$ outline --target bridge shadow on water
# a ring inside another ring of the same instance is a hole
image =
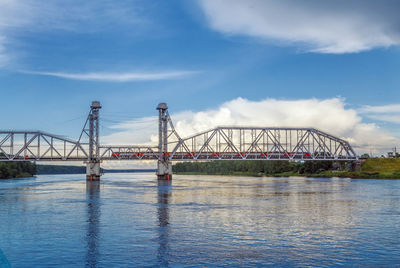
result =
[[[158,195],[157,199],[158,203],[157,209],[158,223],[158,242],[159,244],[157,254],[158,264],[163,267],[169,266],[169,259],[170,253],[169,240],[170,232],[169,228],[170,220],[169,209],[169,205],[172,194],[172,180],[158,180]]]
[[[99,227],[100,221],[101,212],[100,203],[100,181],[96,181],[90,182],[89,180],[86,184],[86,190],[87,212],[87,224],[86,243],[87,253],[86,251],[85,267],[97,267],[99,264],[99,245],[100,237],[99,239],[100,231]]]

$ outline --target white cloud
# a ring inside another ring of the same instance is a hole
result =
[[[156,28],[154,24],[155,16],[151,17],[156,10],[156,6],[144,0],[98,0],[94,1],[76,0],[63,1],[59,0],[50,1],[42,0],[0,0],[0,67],[7,66],[10,62],[15,64],[17,57],[26,53],[17,49],[29,46],[22,40],[27,36],[31,39],[33,34],[39,36],[43,34],[57,32],[87,33],[113,31],[120,31],[131,34],[137,34],[143,31]],[[81,73],[33,71],[23,72],[40,75],[53,76],[67,79],[97,81],[121,82],[174,79],[181,78],[195,73],[194,71],[166,70],[153,72],[134,71],[128,72],[95,72]]]
[[[379,114],[386,113],[400,113],[400,104],[389,104],[391,105],[373,106],[367,105],[358,110],[362,113],[381,113]]]
[[[9,59],[9,58],[6,53],[5,48],[5,37],[0,35],[0,67],[1,67],[7,64],[7,63]]]
[[[101,72],[79,73],[50,72],[22,71],[25,73],[39,75],[58,77],[60,78],[76,80],[97,81],[119,82],[140,81],[160,80],[181,78],[190,75],[198,73],[194,71],[175,71],[153,72],[127,72],[117,73]]]
[[[145,21],[139,12],[145,10],[144,2],[137,0],[122,0],[118,1],[106,0],[89,1],[81,0],[71,0],[67,1],[57,0],[52,1],[40,0],[0,0],[1,9],[0,10],[0,27],[3,29],[15,30],[20,27],[25,27],[24,31],[37,31],[52,30],[56,29],[61,30],[69,30],[81,32],[90,32],[96,30],[102,30],[106,27],[115,25],[144,23]]]
[[[372,106],[365,106],[360,109],[359,110],[360,113],[371,119],[381,121],[398,124],[400,124],[400,104],[390,104],[392,105]]]
[[[123,122],[113,125],[109,128],[117,131],[110,135],[101,137],[101,144],[124,145],[130,145],[134,144],[138,145],[143,144],[150,144],[151,136],[157,134],[158,128],[158,117],[154,116],[155,117],[146,117],[138,119],[135,119]]]
[[[363,51],[378,47],[387,47],[400,44],[400,20],[398,14],[400,10],[400,1],[350,0],[329,1],[311,0],[306,1],[290,0],[198,0],[199,4],[203,10],[210,26],[217,31],[230,35],[245,35],[271,41],[287,44],[294,44],[301,45],[305,50],[322,53],[347,53]]]
[[[197,112],[187,111],[171,114],[176,129],[182,138],[218,126],[247,126],[270,127],[313,127],[349,141],[358,153],[371,152],[376,154],[385,152],[399,143],[399,139],[381,129],[375,124],[362,122],[362,118],[356,110],[347,108],[343,99],[337,98],[320,100],[316,99],[288,100],[267,99],[259,101],[252,101],[242,98],[238,98],[221,104],[218,108]],[[111,144],[119,143],[126,144],[157,144],[157,116],[142,119],[124,122],[113,127],[120,130],[111,135],[102,137],[102,141]]]
[[[400,113],[394,115],[384,114],[373,114],[365,115],[369,118],[374,120],[386,122],[391,123],[400,124]]]

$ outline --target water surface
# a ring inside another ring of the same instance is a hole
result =
[[[175,176],[172,183],[158,182],[153,174],[136,174],[105,174],[100,183],[86,183],[84,175],[42,175],[35,178],[0,181],[0,249],[13,267],[94,267],[181,266],[307,266],[400,266],[400,180],[366,180],[298,178],[267,178],[212,176]]]

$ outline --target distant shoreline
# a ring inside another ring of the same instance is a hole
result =
[[[228,174],[226,173],[213,173],[191,172],[176,172],[175,175],[195,175],[206,176],[210,175],[225,176],[234,176],[238,177],[242,176],[251,177],[297,177],[320,178],[340,178],[363,179],[381,179],[396,180],[400,180],[400,176],[387,176],[379,174],[366,174],[355,172],[340,172],[328,174],[329,173],[304,174],[293,173],[287,172],[275,174],[261,174],[243,173],[237,172]]]
[[[254,163],[251,161],[244,161],[241,163],[230,162],[218,163],[212,162],[194,163],[188,163],[178,164],[172,168],[175,174],[190,175],[215,175],[238,176],[269,177],[288,177],[292,176],[303,177],[311,177],[334,178],[332,177],[359,179],[400,179],[400,158],[376,158],[363,161],[358,171],[351,171],[342,165],[340,169],[334,168],[334,164],[325,162],[325,167],[322,163],[311,161],[308,163],[273,163],[273,160],[269,163]]]
[[[36,165],[37,169],[37,175],[45,175],[66,174],[86,174],[86,166],[77,166],[55,165],[44,165],[38,164]],[[150,172],[154,172],[157,170],[153,169],[102,169],[103,174],[104,173],[129,173]]]

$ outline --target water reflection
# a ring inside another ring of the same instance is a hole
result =
[[[155,181],[152,175],[116,174],[111,177],[104,176],[101,185],[97,182],[86,184],[82,178],[62,175],[38,177],[35,185],[30,181],[0,182],[0,247],[14,267],[97,267],[155,267],[182,266],[239,267],[294,266],[397,267],[400,262],[400,223],[400,180],[361,180],[337,179],[224,177],[210,176],[176,176],[173,182]]]
[[[169,226],[170,222],[169,215],[169,205],[172,194],[172,187],[171,181],[158,180],[158,206],[157,210],[158,216],[158,226],[159,224],[158,233],[158,241],[159,245],[157,255],[159,265],[164,267],[169,266],[169,253],[170,249],[169,244],[169,231],[170,233]]]
[[[99,227],[101,211],[100,208],[100,182],[96,181],[86,182],[86,189],[87,211],[87,217],[88,215],[87,223],[86,246],[87,250],[86,255],[86,267],[97,267],[98,263],[99,253],[98,249],[99,247],[99,233],[100,235]]]

